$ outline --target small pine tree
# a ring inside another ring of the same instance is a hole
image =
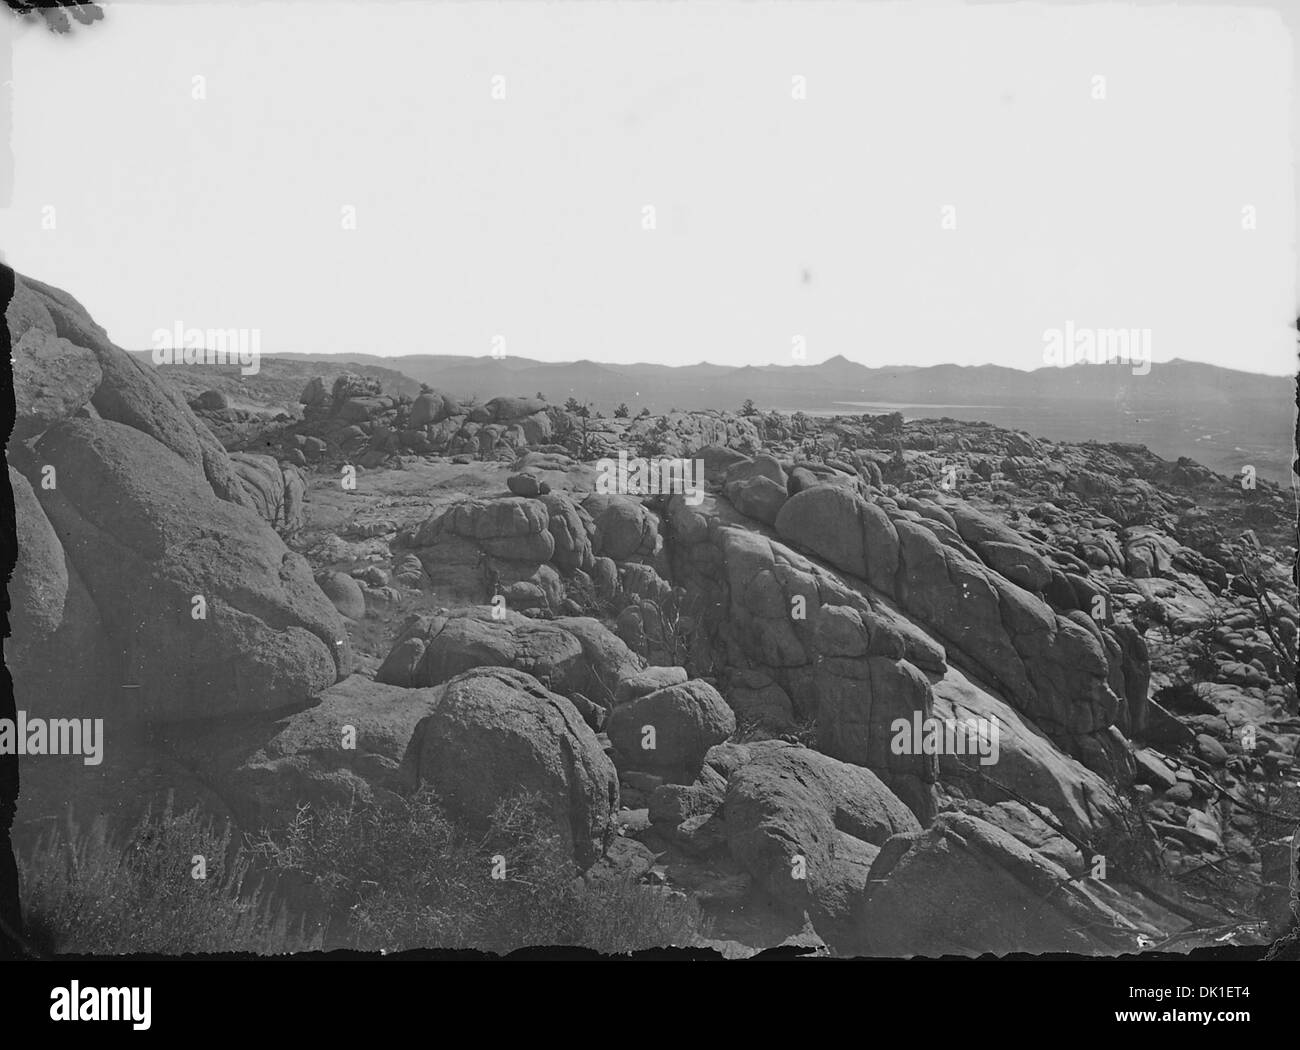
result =
[[[614,409],[614,418],[627,418],[630,414],[630,410],[626,403],[621,403]]]

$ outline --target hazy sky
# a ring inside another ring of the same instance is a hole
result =
[[[790,363],[793,339],[803,336],[811,363],[839,353],[867,364],[991,363],[1040,368],[1045,327],[1149,328],[1154,359],[1181,357],[1279,375],[1294,370],[1297,296],[1292,34],[1267,7],[789,3],[110,4],[104,21],[64,37],[1,17],[12,96],[12,166],[0,165],[0,243],[11,266],[70,290],[122,346],[145,348],[158,327],[258,328],[263,351],[486,354],[500,335],[509,354],[552,360]]]

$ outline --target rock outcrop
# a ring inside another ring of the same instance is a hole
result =
[[[870,868],[870,894],[858,910],[858,929],[868,954],[887,956],[923,956],[1063,952],[1092,955],[1134,952],[1156,928],[1129,920],[1103,882],[1072,879],[1067,871],[996,827],[971,816],[943,814],[928,828],[886,840]]]
[[[474,667],[510,667],[539,679],[551,690],[567,696],[578,692],[608,708],[619,683],[642,670],[643,662],[597,620],[579,617],[562,617],[551,620],[534,620],[508,610],[479,607],[412,619],[405,625],[376,676],[380,682],[417,688],[438,685]]]
[[[309,566],[250,511],[216,498],[183,462],[141,431],[105,420],[69,420],[47,430],[34,447],[37,459],[57,470],[58,487],[41,491],[43,508],[94,601],[120,659],[120,678],[107,676],[102,701],[107,708],[134,718],[173,720],[270,709],[300,702],[347,673],[350,657],[349,635],[312,578]]]
[[[348,672],[351,648],[342,622],[313,582],[306,561],[289,550],[265,521],[234,463],[176,392],[150,368],[116,347],[69,295],[35,281],[18,277],[7,317],[15,347],[22,346],[20,372],[41,375],[47,356],[80,363],[63,399],[52,399],[29,387],[18,407],[20,423],[10,441],[10,458],[25,477],[11,479],[31,558],[21,557],[16,579],[24,613],[11,651],[15,688],[37,708],[66,703],[131,719],[174,721],[272,709],[301,703]],[[294,503],[278,467],[269,461],[281,484],[280,507]]]

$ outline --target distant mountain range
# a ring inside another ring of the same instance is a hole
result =
[[[429,355],[382,356],[366,354],[276,354],[282,358],[314,358],[396,369],[416,380],[459,396],[542,393],[557,403],[573,397],[607,412],[624,400],[636,411],[645,406],[655,413],[668,409],[735,408],[748,397],[761,408],[827,410],[838,404],[895,402],[902,404],[967,405],[1089,401],[1125,404],[1133,408],[1182,404],[1233,406],[1249,411],[1250,404],[1275,405],[1293,403],[1291,380],[1181,360],[1152,364],[1147,375],[1135,375],[1129,365],[1081,363],[1067,368],[1045,367],[1029,372],[995,365],[965,366],[952,365],[867,367],[839,356],[811,365],[730,367],[705,363],[677,367],[653,364],[612,364],[589,361],[550,363],[528,359]]]

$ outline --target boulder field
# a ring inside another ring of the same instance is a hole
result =
[[[254,435],[221,390],[187,398],[157,369],[120,349],[67,293],[19,276],[6,317],[14,350],[16,425],[7,447],[19,545],[5,650],[19,708],[34,716],[104,718],[105,761],[92,769],[73,756],[25,755],[15,828],[26,837],[69,806],[103,812],[121,825],[167,792],[253,832],[286,823],[302,804],[393,799],[430,786],[457,820],[481,828],[501,801],[527,790],[585,878],[629,877],[693,895],[714,926],[711,943],[742,954],[798,936],[837,953],[893,956],[1067,951],[1116,955],[1185,931],[1211,907],[1182,900],[1176,875],[1210,863],[1255,879],[1279,851],[1248,799],[1294,781],[1296,601],[1284,495],[1265,481],[1250,491],[1187,460],[1168,464],[1140,446],[1054,443],[985,425],[929,420],[705,412],[601,420],[514,393],[482,402],[444,390],[385,390],[378,375],[318,374],[300,392],[301,415]],[[598,458],[620,454],[700,459],[704,498],[605,492],[596,485]],[[952,726],[982,726],[989,753],[955,747]]]

